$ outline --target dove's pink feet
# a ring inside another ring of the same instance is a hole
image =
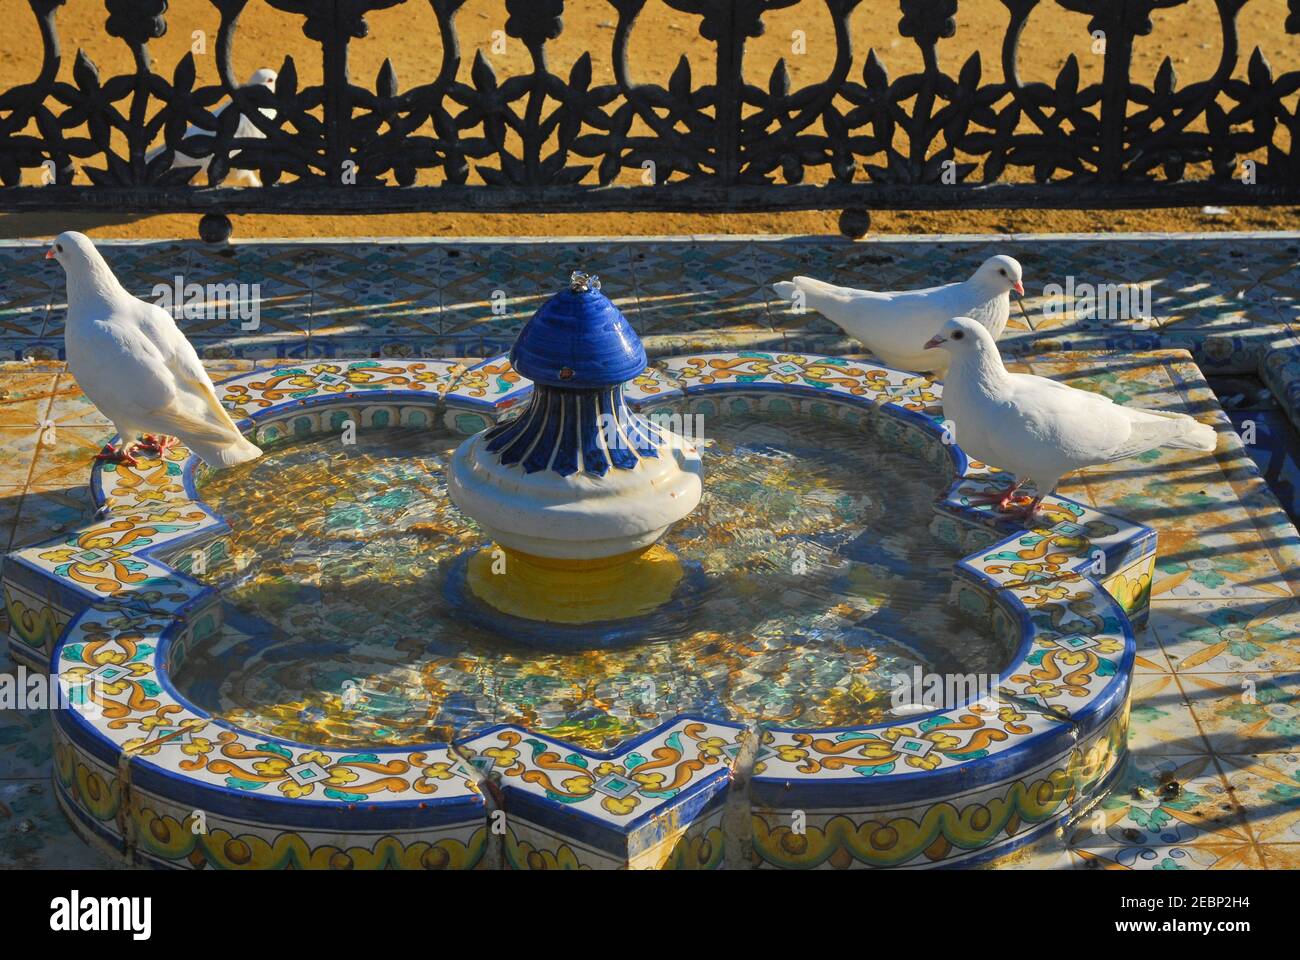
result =
[[[1018,501],[1025,498],[1018,498],[1017,495],[1022,484],[1018,482],[1006,490],[1002,496],[995,504],[1000,512],[1009,513],[1017,512],[1023,508]]]
[[[1018,482],[1003,493],[996,505],[999,512],[1006,514],[1027,524],[1032,521],[1037,510],[1043,499],[1042,495],[1031,497],[1027,495],[1022,496],[1018,495],[1024,482]]]
[[[164,435],[145,434],[139,446],[160,457],[179,443],[178,438]]]
[[[1012,512],[1014,508],[1015,498],[1015,489],[1008,490],[995,504],[1000,512]]]
[[[116,447],[111,444],[106,444],[104,449],[95,457],[96,461],[109,462],[119,464],[125,464],[129,466],[137,466],[138,462],[133,454],[136,445],[129,445],[124,442]]]
[[[1028,505],[1024,508],[1023,515],[1024,520],[1027,522],[1033,519],[1044,497],[1040,495],[1031,499]]]

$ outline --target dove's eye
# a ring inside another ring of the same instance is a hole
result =
[[[1004,278],[1007,274],[1006,275],[1006,271],[1004,268],[1000,268],[999,271],[1000,275],[1004,276]]]
[[[952,336],[952,340],[960,340],[964,338],[964,331],[959,330],[954,332]]]
[[[63,252],[63,248],[61,244],[56,244],[56,252],[61,253]]]

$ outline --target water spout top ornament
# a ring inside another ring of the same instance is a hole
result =
[[[485,574],[486,560],[470,566],[469,583],[478,597],[516,616],[573,623],[618,618],[662,601],[682,574],[675,558],[656,543],[671,525],[694,509],[702,495],[702,464],[696,445],[629,408],[622,385],[644,372],[648,361],[642,344],[626,318],[601,290],[598,277],[575,271],[567,288],[550,297],[524,327],[510,354],[515,369],[535,383],[530,401],[519,415],[465,440],[453,456],[448,482],[449,497],[507,552],[505,576]]]
[[[510,354],[513,368],[536,384],[567,389],[585,389],[621,385],[641,374],[648,362],[643,346],[624,315],[602,292],[599,277],[574,270],[568,289],[556,294],[543,305],[522,330]]]

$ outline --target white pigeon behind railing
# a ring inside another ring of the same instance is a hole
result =
[[[175,154],[171,165],[172,169],[196,167],[200,170],[196,178],[207,172],[212,159],[211,155],[200,157],[191,156],[178,150]],[[274,93],[277,77],[276,71],[269,68],[261,68],[254,72],[243,89],[262,85]],[[246,115],[241,113],[234,137],[264,139],[264,135]],[[263,185],[256,171],[232,167],[229,175],[237,182],[248,186],[257,187]],[[197,125],[189,125],[182,141],[197,136],[212,135],[212,131],[205,130]],[[163,152],[165,148],[157,147],[147,153],[146,158],[151,161]],[[233,106],[233,102],[228,102],[213,112],[215,117],[220,117],[225,110]],[[260,108],[261,114],[269,119],[274,119],[275,111],[270,108]],[[229,155],[232,161],[237,157],[240,151],[236,150]]]

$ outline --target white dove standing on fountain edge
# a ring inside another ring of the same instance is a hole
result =
[[[212,159],[211,155],[200,157],[192,156],[177,150],[171,164],[171,169],[197,167],[201,173],[206,173]],[[275,70],[268,68],[260,68],[252,74],[244,88],[262,86],[274,93],[278,76]],[[247,116],[241,113],[234,134],[236,138],[265,139],[265,136]],[[235,179],[253,187],[260,187],[262,183],[256,171],[231,167],[231,173]],[[211,135],[212,132],[191,123],[181,141],[202,135]],[[225,110],[234,106],[233,101],[225,103],[213,113],[218,119]],[[164,147],[157,147],[147,153],[146,159],[151,161],[163,151]],[[260,108],[261,114],[269,119],[274,119],[276,111],[270,108]],[[232,162],[237,158],[240,151],[236,150],[229,155]]]
[[[944,415],[953,423],[955,443],[972,458],[1013,473],[1016,481],[998,504],[1004,510],[1010,509],[1019,487],[1032,480],[1036,493],[1023,516],[1030,519],[1045,495],[1053,491],[1062,476],[1084,467],[1121,460],[1161,447],[1209,452],[1216,448],[1216,430],[1186,414],[1150,411],[1122,406],[1102,395],[1034,375],[1013,373],[1005,368],[993,338],[983,325],[967,317],[951,318],[926,345],[951,358],[943,396]]]
[[[196,352],[166,309],[131,296],[122,286],[94,245],[80,232],[65,232],[58,236],[45,256],[56,259],[65,270],[68,307],[64,335],[68,368],[85,394],[112,423],[119,433],[119,447],[108,446],[99,458],[134,463],[133,451],[144,445],[161,455],[177,438],[211,467],[228,467],[257,458],[262,450],[244,438],[219,401],[214,387]],[[135,439],[144,434],[144,444]]]
[[[1023,294],[1021,264],[1011,256],[999,255],[987,259],[969,279],[956,283],[910,291],[877,292],[836,286],[813,278],[801,276],[772,284],[777,294],[790,301],[802,294],[804,307],[816,310],[861,342],[885,364],[907,371],[930,371],[941,377],[948,367],[946,354],[925,349],[924,344],[953,316],[970,316],[983,325],[995,341],[1004,331],[1010,314],[1010,291]]]

